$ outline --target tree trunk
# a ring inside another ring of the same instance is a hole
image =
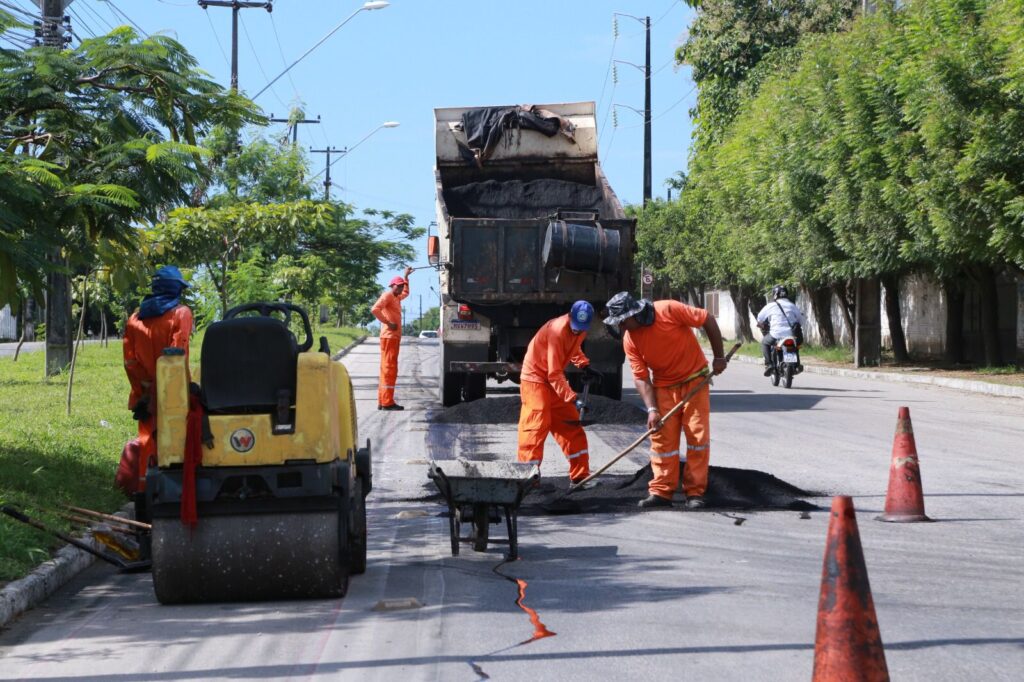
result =
[[[963,361],[964,353],[963,330],[963,321],[965,298],[962,282],[957,279],[946,279],[943,284],[946,299],[947,309],[945,332],[945,345],[944,360],[950,364],[959,364]]]
[[[897,363],[907,363],[910,359],[903,327],[900,303],[900,289],[899,285],[900,279],[898,275],[890,274],[882,277],[882,282],[885,289],[884,301],[895,361]]]
[[[35,330],[36,324],[36,318],[37,306],[34,298],[28,296],[23,307],[23,337],[26,342],[34,342],[36,338]]]
[[[998,291],[995,272],[991,267],[983,266],[974,269],[980,289],[981,332],[985,365],[990,367],[1002,364],[998,318]]]
[[[852,339],[854,334],[855,324],[853,315],[855,306],[851,298],[849,291],[849,282],[842,282],[833,286],[833,290],[840,302],[845,324]]]
[[[21,334],[13,356],[13,362],[17,362],[21,349],[26,339],[26,327],[23,323]]]
[[[71,412],[73,383],[77,358],[82,340],[84,325],[87,309],[88,273],[83,280],[82,291],[82,307],[76,336],[71,357],[66,402],[66,415],[70,416]]]
[[[828,347],[834,347],[836,343],[834,328],[832,321],[832,288],[827,287],[805,288],[809,296],[814,313],[816,318],[821,346]]]
[[[729,291],[734,304],[734,324],[736,331],[736,339],[745,343],[749,343],[753,341],[753,337],[749,323],[748,306],[748,299],[749,297],[745,288],[737,285],[729,285]]]

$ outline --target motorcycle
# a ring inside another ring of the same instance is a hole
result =
[[[803,371],[803,366],[800,362],[799,351],[800,346],[793,336],[787,336],[777,341],[771,352],[772,361],[770,379],[773,386],[779,386],[780,380],[784,388],[791,388],[793,377]]]

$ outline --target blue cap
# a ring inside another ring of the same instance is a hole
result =
[[[180,271],[176,266],[171,265],[159,268],[154,275],[154,280],[166,280],[178,282],[185,287],[190,286],[184,278]]]
[[[569,316],[570,324],[571,328],[575,331],[587,331],[594,316],[594,308],[589,302],[580,300],[574,303],[571,308]]]

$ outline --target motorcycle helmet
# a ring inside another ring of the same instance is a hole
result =
[[[788,290],[785,286],[780,284],[781,285],[776,285],[772,288],[771,293],[772,300],[776,300],[780,298],[789,298]]]

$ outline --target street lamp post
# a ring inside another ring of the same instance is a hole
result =
[[[378,131],[383,128],[393,128],[397,127],[401,124],[396,121],[386,121],[372,130],[350,147],[346,147],[340,150],[333,148],[328,148],[328,150],[319,150],[311,149],[310,151],[316,153],[328,153],[327,162],[323,171],[319,172],[310,179],[313,180],[326,173],[327,177],[325,181],[329,199],[330,175],[330,167],[339,160],[354,150]],[[336,156],[332,161],[331,157],[332,154]]]
[[[278,80],[286,74],[294,67],[318,47],[325,42],[335,33],[360,12],[366,10],[366,11],[382,9],[388,7],[390,2],[383,0],[374,0],[365,3],[331,30],[322,38],[262,88],[261,90],[251,97],[251,100],[255,100],[274,84]]]

